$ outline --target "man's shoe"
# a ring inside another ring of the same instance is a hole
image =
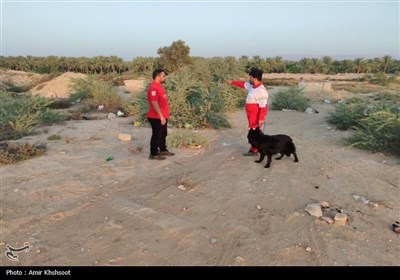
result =
[[[167,159],[163,156],[159,155],[150,155],[149,158],[151,160],[162,160]]]
[[[160,151],[159,155],[162,156],[173,156],[176,154],[171,152],[170,153],[167,149],[167,151]]]
[[[252,152],[250,151],[246,153],[243,153],[243,156],[255,156],[259,154],[256,152]]]

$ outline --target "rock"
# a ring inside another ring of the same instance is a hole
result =
[[[344,225],[346,224],[348,220],[348,216],[346,214],[342,213],[337,213],[334,218],[335,224]]]
[[[306,208],[305,209],[306,212],[313,216],[320,217],[322,216],[322,212],[321,207],[319,204],[315,203],[310,203],[312,204],[307,204]]]
[[[210,241],[211,244],[215,244],[217,241],[217,239],[213,238],[211,238]]]
[[[235,258],[235,262],[243,262],[244,260],[245,259],[240,256],[236,256]]]
[[[320,206],[324,209],[331,207],[330,206],[328,202],[324,201],[322,201],[321,203],[320,201]]]
[[[321,219],[322,220],[329,224],[333,224],[334,222],[334,220],[332,218],[324,216],[320,217]]]
[[[119,140],[124,141],[131,141],[132,139],[131,135],[126,133],[119,133],[118,138]]]
[[[261,210],[262,209],[260,205],[258,205],[256,206],[258,210]]]
[[[394,224],[392,224],[393,231],[398,234],[400,234],[400,224],[397,220]]]
[[[183,191],[187,190],[185,189],[187,188],[183,185],[179,185],[178,188]]]

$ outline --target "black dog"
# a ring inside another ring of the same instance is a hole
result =
[[[248,133],[248,138],[249,142],[252,146],[257,148],[260,155],[260,159],[254,162],[261,163],[267,154],[268,159],[267,163],[264,168],[269,168],[272,160],[272,155],[280,153],[280,157],[275,159],[279,160],[285,155],[289,157],[292,153],[295,158],[295,162],[299,162],[296,152],[296,148],[292,140],[289,136],[281,134],[272,136],[266,135],[258,127],[255,129],[250,129]]]

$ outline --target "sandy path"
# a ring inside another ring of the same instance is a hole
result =
[[[49,133],[23,138],[32,142],[48,142],[49,149],[45,156],[1,167],[1,249],[7,244],[18,246],[28,240],[33,247],[30,252],[20,254],[20,262],[11,262],[1,255],[0,265],[241,265],[383,265],[400,266],[400,238],[391,229],[391,224],[400,217],[399,160],[395,158],[346,147],[339,140],[348,133],[326,128],[324,118],[333,105],[315,104],[321,114],[269,111],[267,130],[269,134],[285,133],[292,137],[297,147],[300,163],[286,157],[279,161],[273,160],[270,170],[253,162],[256,158],[242,157],[241,153],[248,149],[245,114],[241,111],[231,115],[232,129],[198,132],[208,137],[210,146],[199,150],[174,150],[178,155],[161,162],[147,160],[150,128],[130,126],[128,119],[69,122],[66,126],[51,126]],[[306,203],[328,201],[332,209],[341,208],[349,217],[349,224],[344,226],[326,224],[307,214],[304,210]],[[365,195],[371,200],[379,203],[379,207],[372,207],[354,199],[353,194]],[[130,143],[117,141],[118,132],[129,131],[135,139]],[[128,145],[143,146],[144,151],[133,154],[128,152]],[[61,141],[45,141],[47,136],[58,132],[63,137]],[[188,187],[184,192],[178,188],[180,181]],[[112,154],[115,159],[106,163],[103,159]]]

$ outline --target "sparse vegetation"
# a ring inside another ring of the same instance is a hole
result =
[[[101,80],[96,79],[90,75],[88,78],[82,79],[75,79],[72,83],[72,87],[75,92],[70,98],[71,101],[74,101],[86,99],[91,99],[96,106],[100,105],[104,105],[106,111],[110,112],[122,106],[122,101],[121,97],[117,94],[116,88],[109,83]]]
[[[169,134],[167,138],[167,145],[168,147],[177,148],[198,148],[207,144],[207,140],[200,135],[190,131],[174,131],[170,133]]]
[[[309,107],[309,100],[303,96],[303,92],[304,88],[295,86],[297,87],[292,87],[288,89],[280,91],[277,93],[272,101],[271,109],[274,110],[278,110],[287,109],[294,110],[302,112],[304,112],[307,107]]]
[[[49,138],[46,139],[51,140],[61,140],[61,136],[58,134],[53,134],[47,137]]]
[[[14,163],[21,160],[25,160],[30,158],[44,154],[46,150],[46,144],[40,144],[34,145],[27,143],[14,143],[2,142],[0,145],[0,164],[2,165]]]
[[[389,153],[400,156],[400,107],[389,103],[372,103],[353,99],[351,103],[343,103],[337,105],[335,111],[330,113],[327,119],[328,122],[335,125],[340,129],[347,129],[351,128],[355,130],[352,136],[346,140],[352,146],[375,151],[379,151]]]
[[[0,104],[0,128],[2,132],[0,137],[0,141],[4,140],[17,139],[33,133],[36,127],[44,124],[49,125],[56,122],[65,120],[67,116],[63,113],[49,108],[53,101],[45,98],[28,94],[17,94],[5,92],[0,92],[0,98],[2,101]]]

